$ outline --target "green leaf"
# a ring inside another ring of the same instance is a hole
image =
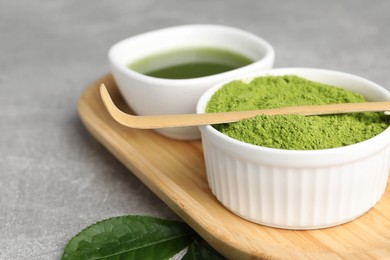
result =
[[[204,240],[199,237],[199,238],[194,240],[189,247],[187,253],[183,256],[182,260],[222,260],[227,259],[224,257],[216,251]]]
[[[64,250],[62,260],[95,259],[168,259],[178,253],[192,242],[192,237],[197,234],[184,222],[171,220],[163,220],[158,218],[147,216],[123,216],[104,220],[90,226],[83,230],[69,241]]]

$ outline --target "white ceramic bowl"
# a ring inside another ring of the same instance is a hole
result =
[[[231,211],[244,218],[268,226],[291,229],[311,229],[328,227],[347,222],[356,218],[366,212],[378,202],[385,190],[389,173],[390,163],[390,128],[370,139],[362,142],[344,147],[320,150],[286,150],[262,147],[245,143],[226,136],[209,125],[200,127],[209,185],[214,195]],[[345,73],[326,70],[298,68],[290,69],[276,69],[253,74],[240,79],[248,80],[258,76],[271,75],[296,75],[315,81],[337,86],[363,94],[370,101],[390,100],[390,93],[380,86],[368,80]],[[197,113],[204,113],[208,101],[215,91],[223,86],[226,82],[217,85],[203,94],[197,105]]]
[[[186,25],[154,31],[129,38],[121,41],[113,46],[109,52],[109,61],[113,75],[121,93],[128,104],[136,114],[143,115],[195,113],[197,100],[207,89],[221,81],[247,73],[272,68],[274,60],[274,50],[266,41],[257,36],[239,29],[224,26],[212,25]],[[183,47],[202,47],[221,48],[236,52],[255,60],[252,64],[230,71],[210,76],[181,80],[156,78],[144,75],[128,68],[129,64],[149,55]],[[159,129],[158,132],[166,136],[177,139],[200,139],[200,133],[197,127],[179,128]]]

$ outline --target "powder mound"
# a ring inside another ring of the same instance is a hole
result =
[[[235,139],[252,144],[273,148],[293,150],[312,150],[334,148],[357,143],[371,138],[385,130],[390,124],[389,118],[381,113],[349,113],[351,114],[318,116],[283,115],[269,116],[264,115],[234,123],[214,125],[217,130]],[[282,107],[298,105],[310,105],[323,104],[367,102],[361,94],[352,92],[341,88],[308,80],[297,76],[290,75],[288,76],[268,76],[256,78],[249,83],[245,83],[241,81],[234,81],[224,86],[214,94],[207,105],[206,112],[215,112],[249,110]]]

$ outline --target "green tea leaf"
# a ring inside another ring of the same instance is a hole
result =
[[[199,238],[194,240],[189,247],[187,253],[183,256],[182,260],[222,260],[227,259],[221,255],[209,245],[206,241],[199,237]]]
[[[123,216],[104,220],[90,226],[83,230],[69,241],[64,250],[62,260],[93,259],[168,259],[178,253],[192,242],[192,237],[197,234],[184,222],[171,220],[163,220],[158,218],[146,216]]]

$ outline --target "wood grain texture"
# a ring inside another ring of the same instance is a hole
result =
[[[377,205],[368,212],[354,221],[334,227],[325,229],[304,231],[286,230],[267,227],[247,221],[233,214],[219,203],[209,189],[206,176],[201,141],[177,141],[162,136],[151,130],[143,130],[126,128],[113,120],[105,109],[99,94],[99,84],[104,82],[117,106],[125,111],[130,112],[119,92],[111,75],[107,75],[88,86],[79,98],[78,108],[80,117],[91,134],[99,141],[140,179],[144,183],[185,221],[217,250],[230,259],[390,259],[390,185],[388,185],[384,195]]]

